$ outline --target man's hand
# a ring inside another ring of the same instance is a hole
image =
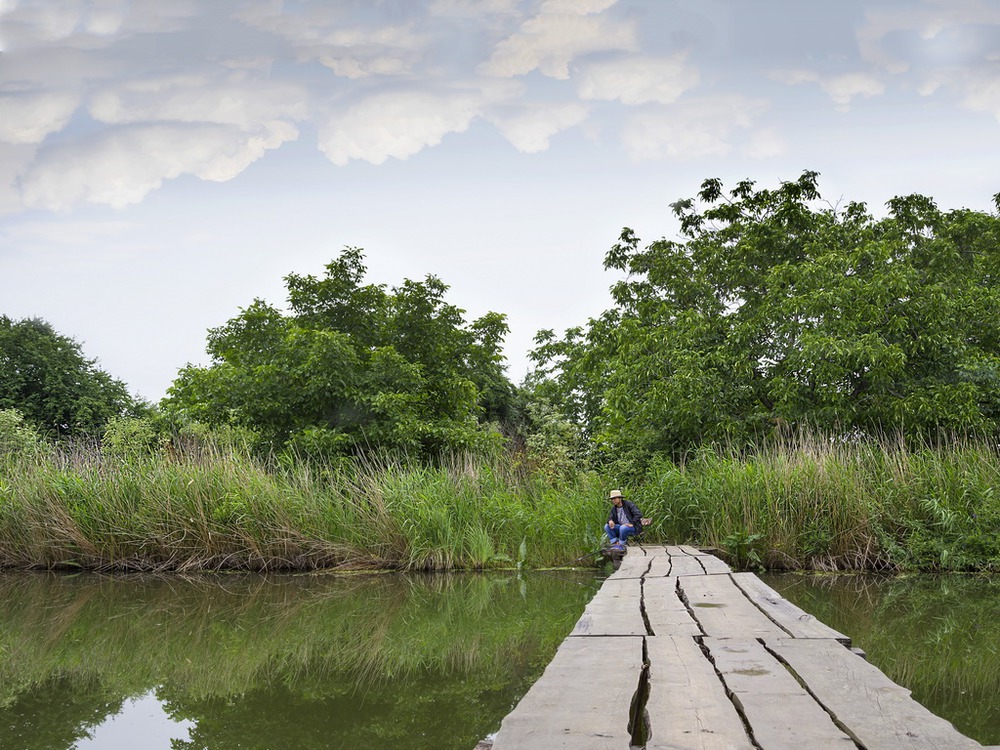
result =
[[[615,527],[615,523],[613,520],[609,520],[609,528],[613,528],[612,529]]]

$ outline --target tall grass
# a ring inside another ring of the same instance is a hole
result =
[[[915,448],[898,441],[845,442],[816,435],[801,435],[753,452],[704,451],[682,465],[662,463],[651,469],[643,489],[643,510],[661,520],[657,533],[664,538],[722,548],[742,567],[845,569],[901,568],[935,570],[1000,569],[1000,496],[1000,452],[994,442],[961,440]]]
[[[540,474],[522,471],[512,460],[462,458],[434,467],[389,460],[318,465],[304,460],[270,466],[246,453],[216,447],[182,451],[114,453],[80,446],[58,454],[0,457],[0,565],[22,567],[75,566],[117,570],[300,569],[327,567],[378,567],[408,569],[444,569],[555,565],[588,555],[598,544],[604,508],[596,478],[583,474],[571,483],[553,483]]]

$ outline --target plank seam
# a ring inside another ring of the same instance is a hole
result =
[[[795,638],[795,635],[774,618],[764,609],[754,601],[748,593],[730,573],[728,576],[735,587],[751,604],[755,608],[759,611],[778,628],[787,634],[789,638]]]
[[[698,636],[694,639],[697,644],[706,658],[712,666],[713,670],[722,686],[725,694],[727,698],[733,706],[743,726],[749,741],[753,746],[759,750],[764,750],[754,736],[752,727],[739,702],[727,684],[721,672],[718,668],[709,648],[705,645],[703,636]]]
[[[828,714],[835,725],[853,741],[858,750],[868,750],[852,730],[844,722],[840,720],[834,712],[822,702],[805,681],[781,655],[769,647],[763,638],[757,638],[758,641],[768,654],[777,660],[819,706],[824,711]]]

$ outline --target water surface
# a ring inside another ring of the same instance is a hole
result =
[[[1000,580],[962,575],[887,577],[850,575],[767,574],[759,576],[789,600],[842,633],[851,636],[853,644],[865,650],[869,660],[894,681],[912,690],[913,697],[932,711],[952,722],[958,730],[985,745],[1000,745]]]
[[[561,572],[522,575],[211,576],[198,578],[36,574],[0,574],[0,747],[27,750],[158,748],[178,750],[294,748],[423,748],[471,750],[477,741],[496,731],[502,719],[542,671],[601,583],[599,574]]]

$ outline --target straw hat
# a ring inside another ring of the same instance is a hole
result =
[[[616,498],[623,498],[623,493],[622,495],[621,491],[616,489],[611,491],[609,497],[612,500]]]

